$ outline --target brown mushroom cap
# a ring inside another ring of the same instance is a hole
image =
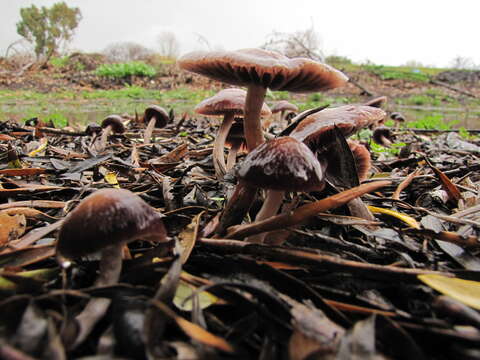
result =
[[[243,115],[246,99],[247,92],[245,90],[236,88],[230,88],[226,89],[223,89],[213,96],[204,100],[195,107],[195,112],[204,115],[223,115],[227,113],[233,113],[237,115]],[[267,104],[264,103],[261,110],[261,116],[268,116],[272,114]]]
[[[104,119],[101,124],[101,127],[104,128],[110,126],[112,130],[114,133],[118,133],[120,134],[125,132],[125,127],[122,121],[122,117],[118,115],[110,115]]]
[[[236,120],[232,125],[226,139],[225,143],[225,147],[229,148],[233,146],[233,144],[237,142],[241,142],[245,143],[245,136],[244,131],[243,124],[242,120],[238,121]],[[246,151],[246,147],[244,146],[239,150],[242,151]]]
[[[390,128],[383,126],[381,126],[374,129],[372,137],[373,140],[376,144],[388,147],[391,145],[392,141],[392,132]]]
[[[390,116],[390,118],[396,122],[405,122],[405,117],[399,112],[392,112]]]
[[[370,99],[362,105],[374,107],[381,108],[385,106],[388,100],[386,96],[381,96]]]
[[[360,105],[346,105],[334,108],[328,108],[308,116],[292,131],[290,135],[300,141],[302,141],[312,149],[319,151],[323,148],[327,148],[329,144],[330,134],[335,126],[347,137],[360,130],[367,127],[376,125],[382,122],[387,114],[381,109],[373,107]]]
[[[214,52],[198,51],[184,55],[178,61],[179,66],[183,69],[197,73],[219,81],[239,86],[247,86],[252,83],[274,90],[284,90],[294,92],[309,92],[332,89],[344,85],[348,79],[343,73],[328,65],[305,58],[289,58],[276,52],[260,49],[243,49],[235,51],[218,51]]]
[[[137,195],[125,189],[101,189],[88,196],[68,215],[60,229],[57,244],[57,253],[66,258],[75,258],[90,254],[112,245],[128,243],[137,239],[154,236],[163,241],[166,237],[166,231],[164,227],[161,214],[157,212]]]
[[[285,100],[281,100],[281,101],[276,102],[271,108],[272,113],[275,113],[283,111],[292,111],[296,112],[299,110],[297,106]]]
[[[253,186],[282,191],[310,191],[322,189],[324,185],[323,172],[319,163],[312,151],[304,144],[297,140],[291,137],[286,136],[274,139],[262,144],[249,153],[240,167],[237,173],[240,179]]]
[[[145,109],[144,114],[144,122],[148,122],[153,118],[155,118],[155,127],[157,128],[161,128],[167,125],[170,119],[168,112],[163,108],[157,105],[150,105]]]
[[[367,148],[363,145],[356,141],[350,140],[346,140],[349,146],[353,156],[357,170],[357,173],[360,181],[367,180],[369,172],[371,168],[371,158],[370,153]]]
[[[99,125],[95,123],[89,123],[85,129],[85,133],[90,136],[94,135],[92,134],[97,134],[101,133],[102,129],[103,128]]]

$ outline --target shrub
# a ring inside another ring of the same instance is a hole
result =
[[[98,67],[95,72],[96,75],[114,78],[125,78],[131,76],[142,76],[151,77],[155,76],[156,72],[154,68],[144,63],[140,62],[131,62],[127,63],[109,64],[104,64]]]

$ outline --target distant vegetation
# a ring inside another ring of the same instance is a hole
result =
[[[126,78],[132,76],[142,76],[151,77],[155,76],[156,72],[153,67],[142,62],[130,62],[127,63],[104,64],[98,67],[95,71],[96,75],[108,77],[113,78]]]

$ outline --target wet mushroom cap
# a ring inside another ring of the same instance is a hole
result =
[[[386,114],[383,110],[375,107],[360,105],[346,105],[334,108],[328,108],[308,116],[292,131],[290,135],[300,141],[302,141],[317,151],[328,148],[331,136],[331,132],[335,126],[340,130],[345,137],[351,136],[354,133],[364,128],[377,125],[383,122]]]
[[[102,121],[101,126],[103,128],[110,126],[112,130],[114,133],[118,133],[120,134],[125,132],[125,127],[122,121],[122,117],[118,115],[111,115],[107,117]]]
[[[247,92],[245,90],[236,88],[230,88],[228,89],[224,89],[213,96],[204,100],[197,105],[194,110],[198,113],[204,115],[224,115],[225,113],[232,112],[238,115],[243,115],[246,99]],[[261,110],[261,116],[267,116],[271,115],[270,108],[264,103]]]
[[[286,191],[300,191],[304,192],[322,189],[324,185],[324,177],[320,164],[310,149],[304,144],[291,137],[286,136],[273,139],[261,145],[248,154],[244,161],[239,168],[237,174],[240,179],[254,186],[268,189]]]
[[[281,101],[276,102],[271,108],[272,113],[275,113],[283,111],[292,111],[296,112],[299,110],[297,106],[285,100],[281,100]]]
[[[381,108],[385,106],[388,100],[386,96],[380,96],[378,97],[373,98],[365,103],[362,105],[374,107]]]
[[[245,137],[243,124],[242,120],[238,121],[235,121],[232,125],[226,139],[225,143],[225,147],[229,148],[230,147],[232,146],[234,142],[240,141],[241,142],[245,142]],[[246,146],[241,146],[243,147],[239,150],[242,151],[246,151]]]
[[[326,64],[321,63],[305,58],[289,58],[276,52],[260,49],[243,49],[235,51],[217,51],[213,52],[199,51],[186,54],[179,59],[178,63],[181,68],[223,82],[238,86],[247,86],[251,84],[256,84],[274,90],[282,90],[294,92],[309,92],[332,89],[343,85],[349,80],[343,73]]]
[[[155,127],[157,128],[161,128],[167,125],[170,119],[168,112],[163,108],[157,105],[150,105],[145,109],[144,114],[144,122],[148,122],[153,118],[155,118]]]
[[[90,254],[112,245],[123,244],[139,239],[154,237],[160,241],[166,240],[166,232],[162,219],[162,215],[156,211],[137,195],[125,189],[101,189],[83,199],[77,207],[69,213],[60,229],[57,244],[57,253],[66,258],[76,258]]]
[[[395,121],[400,122],[404,122],[405,120],[405,118],[401,113],[397,112],[393,112],[392,114],[391,112],[390,118]]]
[[[85,133],[90,136],[94,135],[92,134],[97,134],[101,133],[102,129],[103,128],[99,125],[95,123],[89,123],[85,129]]]
[[[392,132],[390,128],[384,126],[380,126],[380,127],[375,128],[372,135],[372,138],[375,143],[379,145],[385,146],[387,147],[391,145],[389,142],[392,142]],[[386,144],[384,140],[388,140]]]

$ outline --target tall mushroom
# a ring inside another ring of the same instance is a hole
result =
[[[230,84],[247,87],[247,94],[244,119],[244,128],[248,151],[251,151],[264,141],[260,121],[260,113],[267,89],[297,92],[311,92],[332,89],[346,84],[348,79],[344,74],[328,65],[305,58],[289,58],[276,52],[259,49],[241,49],[243,50],[208,52],[202,51],[186,54],[177,61],[181,68]],[[235,196],[242,192],[241,201],[234,203],[229,199],[216,232],[223,233],[228,226],[241,221],[253,200],[255,196],[255,189],[248,191],[237,187]]]
[[[106,286],[114,284],[119,280],[122,264],[122,249],[124,245],[132,241],[140,239],[159,242],[166,240],[166,232],[161,215],[134,193],[124,189],[101,189],[83,199],[75,209],[68,214],[61,227],[59,232],[56,250],[59,261],[63,267],[69,266],[70,260],[101,251],[101,257],[99,265],[100,273],[94,285],[98,286]],[[90,300],[82,312],[76,317],[78,328],[77,336],[73,345],[75,347],[84,341],[96,323],[104,314],[110,303],[109,299],[100,298]]]
[[[248,154],[238,170],[238,178],[251,186],[267,189],[267,193],[263,204],[254,221],[260,221],[277,214],[286,191],[300,191],[304,192],[321,190],[324,186],[324,177],[320,164],[310,149],[303,143],[291,137],[286,136],[273,139],[261,145]],[[261,234],[247,239],[251,242],[263,242],[265,234]]]
[[[163,108],[157,105],[149,105],[145,110],[143,119],[145,124],[148,120],[144,135],[144,144],[150,144],[152,135],[154,128],[162,128],[166,126],[170,119],[168,112]]]
[[[204,100],[195,107],[195,111],[202,115],[214,116],[223,115],[224,117],[216,137],[213,150],[213,161],[217,178],[222,178],[226,172],[226,166],[224,156],[224,149],[225,141],[236,115],[244,116],[244,110],[247,93],[244,89],[230,88],[222,90],[213,96]],[[272,113],[267,105],[263,103],[260,116],[268,116]]]
[[[101,152],[106,148],[107,139],[111,132],[121,134],[125,132],[125,127],[122,120],[123,120],[121,116],[117,115],[110,115],[104,119],[101,124],[101,127],[104,129],[102,133],[100,142],[101,144]]]

